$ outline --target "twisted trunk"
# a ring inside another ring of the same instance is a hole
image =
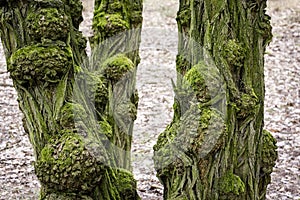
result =
[[[136,116],[137,96],[135,89],[135,70],[138,63],[138,50],[140,38],[139,30],[126,35],[117,40],[111,40],[103,46],[102,41],[107,38],[134,27],[140,28],[142,21],[141,14],[142,6],[141,1],[118,1],[117,10],[111,10],[118,16],[116,26],[100,22],[100,26],[94,25],[95,33],[93,58],[89,61],[85,53],[86,41],[78,30],[82,17],[81,13],[82,7],[80,0],[50,0],[45,1],[29,0],[20,0],[10,1],[6,0],[0,3],[1,8],[0,12],[1,18],[0,24],[1,38],[4,47],[8,70],[18,93],[19,106],[24,115],[23,124],[33,146],[36,160],[35,165],[35,171],[41,183],[41,190],[40,199],[97,199],[102,200],[113,199],[139,199],[136,190],[136,183],[130,170],[130,155],[132,128],[133,122]],[[94,22],[99,18],[98,11],[105,15],[111,11],[101,6],[105,4],[108,8],[117,4],[97,0]],[[136,11],[124,16],[119,11],[128,13],[133,5]],[[118,29],[124,23],[126,29]],[[98,29],[101,25],[104,29]],[[123,21],[119,17],[124,17]]]
[[[269,18],[265,13],[266,1],[227,1],[223,0],[213,1],[180,0],[180,6],[177,18],[179,33],[179,40],[177,62],[178,79],[175,88],[174,118],[172,122],[160,136],[154,148],[154,158],[157,175],[164,186],[164,199],[227,199],[252,200],[265,199],[266,189],[270,181],[270,174],[277,158],[275,140],[269,132],[263,130],[264,92],[264,55],[265,49],[271,38],[271,28]]]

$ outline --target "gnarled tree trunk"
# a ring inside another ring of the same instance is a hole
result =
[[[142,5],[141,1],[97,1],[94,22],[95,36],[93,40],[93,58],[90,62],[85,54],[86,41],[78,30],[82,17],[81,13],[82,7],[80,0],[6,0],[0,2],[1,8],[0,12],[1,20],[0,24],[1,38],[4,47],[8,70],[18,93],[18,97],[20,108],[24,115],[24,127],[33,146],[36,160],[35,165],[35,171],[41,183],[41,190],[40,199],[97,199],[101,200],[134,199],[139,199],[136,190],[136,183],[130,170],[130,156],[132,125],[136,116],[137,96],[135,89],[135,70],[138,63],[138,50],[140,38],[141,15]],[[127,33],[103,44],[103,40],[133,28],[138,28],[133,32]]]
[[[179,41],[177,63],[178,79],[175,88],[174,118],[172,122],[160,136],[154,148],[154,158],[157,175],[164,186],[164,199],[200,199],[204,200],[221,199],[257,200],[265,199],[266,189],[270,181],[270,174],[275,163],[277,156],[275,141],[271,134],[263,129],[264,93],[264,55],[265,49],[271,38],[270,18],[265,14],[266,0],[254,1],[240,1],[180,0],[180,6],[177,18],[179,33]]]

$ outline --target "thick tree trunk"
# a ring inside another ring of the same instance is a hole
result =
[[[41,190],[40,199],[97,199],[102,200],[139,199],[136,190],[136,183],[130,170],[130,156],[131,138],[133,122],[136,116],[137,98],[135,90],[135,70],[138,63],[138,50],[140,38],[140,30],[131,32],[124,37],[126,42],[119,40],[111,40],[105,44],[100,44],[104,39],[134,27],[140,28],[142,20],[141,14],[142,6],[141,2],[121,1],[119,3],[97,2],[96,11],[102,12],[103,18],[95,18],[100,20],[98,25],[94,25],[95,31],[93,59],[89,62],[85,53],[86,41],[78,30],[82,17],[81,13],[82,7],[80,0],[47,0],[43,1],[31,0],[20,0],[12,1],[0,1],[1,11],[1,20],[0,24],[1,38],[5,51],[8,69],[17,91],[20,108],[24,115],[24,127],[33,146],[36,159],[35,166],[35,171],[41,183]],[[125,16],[117,12],[121,10],[127,13],[132,6],[136,9],[121,20],[119,16]],[[114,5],[117,10],[111,10],[114,16],[110,18],[105,15],[110,12],[107,8]],[[111,44],[119,42],[119,49]],[[126,24],[125,28],[120,25]]]
[[[275,140],[269,132],[263,130],[264,92],[264,57],[265,48],[271,38],[271,29],[269,18],[265,13],[266,0],[254,1],[240,1],[180,0],[180,6],[177,18],[179,33],[179,41],[177,63],[178,79],[175,88],[174,118],[172,122],[160,136],[154,148],[154,158],[157,175],[164,186],[164,199],[200,199],[204,200],[221,199],[257,200],[265,199],[266,189],[270,181],[270,174],[277,158]]]

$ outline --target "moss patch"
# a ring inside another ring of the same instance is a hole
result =
[[[198,130],[198,132],[203,134],[203,140],[202,137],[197,137],[195,140],[193,147],[194,147],[193,151],[198,155],[202,157],[204,157],[208,154],[214,152],[222,147],[227,132],[227,128],[225,124],[224,117],[218,110],[211,108],[213,109],[203,109],[201,113],[199,125]]]
[[[136,27],[141,27],[143,19],[142,14],[142,8],[141,1],[134,1],[133,5],[132,3],[132,7],[133,8],[129,9],[130,21],[131,26],[135,28]]]
[[[103,113],[108,102],[108,96],[107,81],[103,74],[101,73],[94,72],[92,73],[86,70],[85,69],[83,73],[78,73],[76,77],[77,81],[85,95],[87,100],[94,103],[95,109],[96,107],[97,112],[102,113]]]
[[[226,128],[222,114],[215,109],[211,108],[202,108],[195,105],[190,108],[182,117],[180,122],[180,126],[178,130],[178,137],[175,141],[179,147],[187,152],[184,152],[190,155],[199,159],[205,157],[209,154],[219,149],[223,144],[223,139],[226,132]]]
[[[241,67],[242,67],[244,63],[245,55],[246,50],[244,49],[240,43],[239,43],[234,39],[232,40],[230,40],[225,44],[224,45],[222,54],[224,58],[226,58],[227,61],[230,66]]]
[[[103,165],[93,157],[85,147],[85,144],[81,137],[77,135],[72,132],[65,132],[59,137],[55,137],[49,141],[49,142],[42,150],[40,156],[35,164],[35,169],[37,176],[42,183],[48,188],[60,191],[69,192],[90,192],[100,181],[103,174]]]
[[[191,18],[191,11],[189,6],[185,6],[181,8],[178,13],[177,16],[176,21],[177,19],[178,24],[182,25],[180,26],[188,27],[190,26]]]
[[[11,74],[12,78],[22,85],[28,83],[31,85],[36,84],[40,82],[45,83],[43,82],[54,83],[59,82],[63,76],[72,66],[72,54],[70,50],[66,47],[58,46],[54,44],[52,45],[46,45],[38,44],[34,45],[25,47],[18,50],[13,54],[9,60],[8,66],[8,70]]]
[[[94,12],[93,28],[95,30],[97,30],[97,32],[94,39],[97,41],[97,40],[101,41],[105,39],[113,36],[124,31],[129,29],[130,27],[128,21],[124,20],[123,16],[119,13],[109,14],[105,12],[100,9],[99,9]]]
[[[227,172],[220,180],[219,185],[220,195],[220,199],[225,200],[229,200],[227,199],[233,200],[237,200],[241,199],[241,195],[245,192],[245,185],[244,183],[239,176],[236,175],[231,172]]]
[[[156,144],[154,147],[154,163],[160,178],[169,176],[175,168],[178,172],[191,165],[193,159],[199,160],[205,157],[211,153],[219,149],[223,144],[223,140],[226,129],[222,115],[216,109],[204,109],[197,106],[199,105],[193,105],[177,122],[173,122],[164,132],[160,134]]]
[[[107,137],[110,141],[112,139],[113,135],[113,129],[109,122],[109,121],[104,118],[100,121],[99,120],[100,127],[102,131]]]
[[[186,74],[184,79],[188,82],[185,84],[189,84],[193,90],[197,97],[197,99],[201,100],[201,102],[206,102],[210,100],[210,96],[207,86],[205,78],[202,73],[201,69],[200,69],[202,65],[192,67]]]
[[[75,43],[73,44],[77,47],[78,47],[80,53],[85,52],[87,41],[85,37],[83,35],[81,31],[75,30],[74,31],[74,40],[71,41]],[[72,48],[75,49],[77,48]]]
[[[177,55],[176,58],[176,68],[177,72],[183,75],[190,69],[190,62],[182,55]]]
[[[66,0],[32,0],[31,3],[32,1],[34,6],[35,4],[35,7],[46,8],[62,8],[64,5],[64,1]]]
[[[271,174],[272,171],[278,157],[276,142],[276,140],[272,135],[271,133],[265,130],[263,130],[263,136],[262,134],[263,144],[261,164],[261,169],[263,173],[267,174]]]
[[[202,62],[199,62],[198,64],[194,66],[185,74],[184,79],[186,87],[191,87],[193,91],[197,98],[198,102],[203,103],[207,102],[217,95],[219,92],[223,82],[220,74],[218,70],[215,66],[209,66]]]
[[[123,54],[119,54],[106,60],[104,64],[103,65],[103,73],[105,77],[113,83],[115,83],[119,81],[123,76],[131,70],[134,69],[134,65],[132,61],[127,57]]]
[[[26,24],[29,36],[30,36],[32,40],[40,42],[42,38],[53,40],[58,40],[65,41],[68,36],[69,31],[70,33],[70,28],[68,16],[64,14],[64,10],[59,9],[55,8],[44,8],[46,9],[41,9],[36,12],[36,11],[33,12],[29,14],[28,15],[26,19]]]
[[[239,98],[237,102],[238,107],[236,108],[237,110],[237,117],[240,118],[245,118],[250,115],[255,113],[255,108],[257,105],[259,101],[258,102],[258,98],[255,94],[253,90],[252,90],[251,94],[243,93],[241,95],[240,100]]]
[[[85,110],[82,105],[68,102],[62,108],[60,114],[60,125],[66,130],[78,131],[77,128],[79,128],[81,121],[81,119],[87,119],[87,114]]]
[[[164,132],[161,133],[158,138],[157,143],[153,146],[154,151],[157,151],[164,147],[167,144],[173,141],[177,134],[176,131],[178,127],[178,124],[176,123],[172,123],[174,124],[169,125]]]
[[[121,2],[119,1],[115,1],[117,2],[113,2],[109,4],[109,8],[107,12],[107,13],[111,14],[116,13],[122,13],[123,11],[123,7]]]
[[[132,173],[129,171],[123,169],[119,169],[117,170],[116,171],[116,176],[117,176],[115,184],[117,189],[118,189],[121,199],[131,200],[135,200],[140,199],[137,193],[136,188],[136,182]]]
[[[177,131],[179,126],[179,123],[173,123],[167,127],[165,131],[160,134],[156,143],[153,148],[154,150],[154,158],[153,156],[154,164],[155,168],[157,172],[157,175],[161,180],[169,176],[172,171],[176,168],[179,169],[182,165],[183,167],[182,161],[178,159],[173,159],[179,154],[177,154],[176,149],[176,147],[174,151],[174,146],[172,146],[172,144],[177,135]]]

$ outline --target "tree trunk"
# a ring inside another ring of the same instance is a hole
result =
[[[136,183],[131,172],[130,159],[131,138],[133,122],[136,116],[137,96],[135,89],[135,72],[138,61],[138,50],[140,39],[140,33],[142,5],[141,1],[119,1],[119,4],[97,1],[96,12],[103,9],[103,16],[110,12],[108,8],[115,6],[113,19],[117,18],[116,25],[99,21],[99,26],[95,25],[95,37],[93,41],[93,58],[89,61],[85,53],[86,41],[78,30],[82,17],[81,13],[82,7],[80,0],[48,0],[42,1],[32,0],[0,1],[0,11],[1,19],[0,24],[1,38],[4,48],[8,70],[18,93],[19,106],[24,115],[23,124],[33,146],[36,160],[35,165],[35,171],[41,183],[40,199],[97,199],[102,200],[139,199],[136,189]],[[116,38],[124,38],[126,42],[119,40],[111,40],[105,44],[101,44],[104,39],[135,27],[137,31],[127,33],[126,37],[120,35]],[[121,10],[128,12],[134,6],[135,10],[125,17],[122,22],[118,17],[124,16],[117,12]],[[111,44],[119,42],[119,49]],[[106,29],[98,29],[102,24]],[[125,27],[119,26],[125,23]]]
[[[160,134],[157,143],[154,147],[154,159],[157,175],[164,186],[164,199],[199,199],[206,200],[225,199],[254,200],[265,199],[266,189],[270,181],[270,175],[277,159],[276,142],[272,135],[263,129],[264,93],[264,54],[266,46],[271,39],[271,28],[269,18],[265,13],[266,1],[238,1],[180,0],[180,5],[177,17],[179,36],[177,63],[178,78],[175,86],[174,115],[173,120],[164,132]]]
[[[114,149],[115,165],[125,169],[131,170],[130,160],[131,144],[132,139],[133,123],[136,117],[138,99],[137,92],[135,88],[136,70],[140,59],[138,54],[140,41],[142,20],[142,0],[121,0],[117,1],[101,0],[96,0],[93,23],[94,36],[90,39],[93,52],[91,66],[92,70],[100,72],[109,81],[105,81],[108,94],[111,94],[107,105],[104,105],[100,108],[96,107],[101,114],[100,118],[108,119],[109,124],[111,125],[113,134],[110,140],[115,146],[120,148],[120,151]],[[99,65],[103,59],[106,59],[105,64],[109,68],[104,68]]]

